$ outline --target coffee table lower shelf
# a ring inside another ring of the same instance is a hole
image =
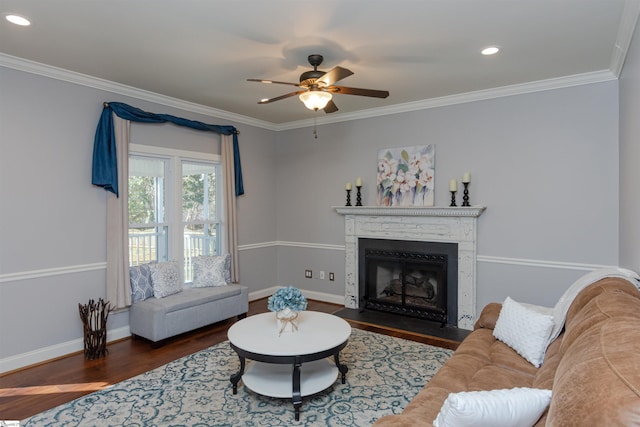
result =
[[[274,364],[252,361],[247,364],[246,372],[242,375],[242,380],[245,386],[254,392],[262,395],[277,398],[292,398],[293,370],[292,365],[282,364]],[[329,388],[337,379],[339,371],[334,362],[326,358],[319,360],[305,363],[300,366],[300,393],[302,397],[309,396]]]

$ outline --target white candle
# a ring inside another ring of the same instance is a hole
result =
[[[464,183],[470,183],[471,179],[471,176],[469,172],[465,172],[463,176],[462,181]]]
[[[352,189],[352,185],[351,182],[347,182],[345,186],[346,191],[347,190],[351,190]]]
[[[457,181],[455,179],[451,179],[450,182],[450,191],[457,191]]]
[[[357,187],[361,187],[362,185],[362,178],[360,177],[359,176],[356,180],[356,185]]]

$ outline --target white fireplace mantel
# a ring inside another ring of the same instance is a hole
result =
[[[363,206],[361,207],[334,207],[337,213],[345,216],[345,306],[349,308],[359,308],[358,248],[358,238],[365,238],[434,242],[449,242],[458,243],[458,327],[471,330],[476,320],[476,268],[477,246],[477,219],[486,208],[481,206],[461,207],[393,207]]]

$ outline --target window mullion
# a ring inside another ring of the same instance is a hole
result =
[[[171,259],[183,262],[183,240],[182,235],[184,227],[182,221],[182,179],[181,162],[179,158],[173,157],[171,160],[171,190],[168,195],[171,199],[168,204],[170,207],[170,212],[171,216],[169,222],[171,223],[170,240],[171,238],[170,251]]]

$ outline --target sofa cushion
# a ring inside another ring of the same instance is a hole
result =
[[[440,369],[424,389],[420,391],[404,410],[402,416],[388,416],[381,419],[376,425],[403,426],[422,425],[416,420],[421,420],[427,425],[435,419],[443,403],[450,393],[520,387],[531,387],[538,370],[504,343],[497,340],[492,334],[492,330],[480,328],[468,335],[456,350],[454,354]]]
[[[153,290],[155,298],[162,298],[182,291],[182,284],[179,265],[177,261],[168,261],[150,265]]]
[[[551,390],[544,390],[532,388],[513,388],[511,389],[500,389],[485,391],[477,391],[453,393],[448,396],[432,425],[436,427],[532,427],[547,407],[551,399]]]
[[[140,265],[130,267],[130,280],[132,303],[143,301],[154,296],[152,284],[151,273],[149,264],[142,264]]]
[[[507,297],[504,302],[494,329],[493,334],[497,339],[508,345],[528,361],[536,367],[539,367],[543,361],[549,335],[553,327],[553,316],[545,314],[519,303]]]
[[[193,258],[193,287],[225,286],[231,283],[230,273],[230,255],[227,254],[222,256],[201,256]]]

